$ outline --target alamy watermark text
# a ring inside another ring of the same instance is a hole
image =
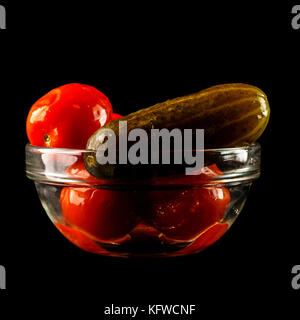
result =
[[[204,129],[185,129],[181,130],[177,128],[170,130],[165,128],[159,129],[151,128],[150,133],[138,127],[127,132],[127,121],[119,121],[119,138],[117,144],[117,138],[115,132],[108,128],[103,128],[97,139],[100,145],[97,150],[96,157],[98,163],[102,165],[107,164],[125,164],[129,163],[133,165],[142,164],[170,164],[172,160],[174,164],[185,164],[187,167],[185,171],[187,175],[192,175],[199,174],[199,170],[204,166]]]
[[[0,290],[2,289],[6,289],[6,271],[4,266],[0,265]]]
[[[291,283],[293,289],[298,290],[300,289],[300,265],[295,265],[294,267],[293,265],[292,271],[291,271],[293,275]]]
[[[6,29],[6,10],[4,6],[0,5],[0,29]]]
[[[291,12],[293,16],[291,22],[292,27],[295,31],[296,30],[300,29],[300,5],[294,5],[292,8]]]

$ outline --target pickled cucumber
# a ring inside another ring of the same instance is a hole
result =
[[[170,130],[175,128],[184,129],[204,129],[205,135],[205,148],[209,149],[229,147],[237,147],[249,145],[256,141],[260,137],[267,125],[270,115],[270,109],[266,94],[258,88],[251,85],[239,83],[233,83],[214,86],[196,93],[158,103],[152,106],[130,114],[122,118],[114,120],[110,122],[95,132],[90,138],[87,143],[86,149],[95,151],[100,147],[99,137],[105,128],[112,129],[115,133],[118,141],[119,121],[127,121],[127,128],[128,132],[133,129],[140,128],[148,132],[152,129],[161,129],[165,128]],[[106,177],[115,177],[118,171],[118,165],[108,166],[100,166],[95,159],[95,153],[91,152],[85,156],[85,165],[88,171],[93,175],[100,178]]]

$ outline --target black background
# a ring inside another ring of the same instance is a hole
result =
[[[87,317],[96,311],[96,318],[102,319],[105,305],[146,305],[150,303],[198,304],[197,318],[207,315],[231,316],[286,314],[296,311],[299,292],[291,288],[291,268],[299,262],[299,240],[298,177],[298,111],[300,31],[291,28],[291,8],[296,3],[266,4],[250,2],[200,4],[186,1],[177,5],[167,2],[115,3],[65,1],[61,3],[50,1],[17,4],[1,2],[7,9],[7,30],[0,30],[1,176],[1,184],[0,263],[7,269],[7,290],[0,293],[0,304],[21,306],[22,313],[41,314],[36,307],[42,303],[45,307],[43,312],[60,315],[59,311],[82,313]],[[25,120],[30,107],[39,97],[51,89],[68,82],[80,82],[95,86],[108,96],[116,112],[124,114],[166,99],[194,92],[211,85],[230,82],[243,82],[255,85],[264,90],[268,96],[272,111],[270,123],[260,142],[262,146],[262,177],[254,184],[244,210],[228,233],[214,245],[198,255],[179,258],[147,260],[139,259],[127,260],[97,256],[82,251],[67,241],[52,225],[42,208],[32,182],[25,177],[24,148],[26,143]],[[11,307],[9,312],[14,313],[18,308]]]

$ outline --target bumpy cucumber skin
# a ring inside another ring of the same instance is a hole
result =
[[[263,91],[256,87],[251,85],[239,83],[233,83],[214,86],[196,93],[158,103],[152,106],[130,114],[122,118],[111,121],[92,135],[88,141],[86,148],[90,150],[97,150],[100,146],[98,137],[104,128],[112,129],[115,133],[118,140],[119,121],[127,121],[127,128],[128,132],[135,128],[142,128],[148,132],[153,128],[160,129],[165,128],[170,129],[177,128],[182,129],[186,128],[195,129],[205,129],[205,148],[208,149],[243,146],[252,144],[260,137],[267,125],[270,115],[270,109],[267,97]],[[92,174],[102,178],[102,174],[98,174],[98,165],[89,163],[85,167]]]
[[[149,132],[151,128],[161,129],[165,128],[169,129],[178,128],[182,129],[187,128],[197,129],[205,129],[205,148],[215,148],[241,146],[251,144],[257,140],[264,130],[268,122],[270,114],[270,110],[267,98],[263,91],[254,86],[245,84],[226,84],[215,86],[190,95],[166,101],[138,111],[130,114],[122,118],[111,121],[103,127],[111,129],[118,135],[119,121],[127,121],[127,125],[128,131],[135,128],[141,128]],[[96,150],[99,146],[97,139],[99,132],[104,128],[101,128],[90,137],[87,143],[87,149]]]

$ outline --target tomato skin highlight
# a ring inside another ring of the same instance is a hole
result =
[[[103,241],[116,240],[125,236],[140,222],[140,218],[136,215],[134,194],[128,191],[124,191],[100,189],[96,189],[88,187],[64,187],[61,192],[61,204],[63,216],[68,223],[73,225],[87,233],[93,237]]]
[[[111,120],[112,111],[112,107],[109,100],[105,95],[95,88],[91,86],[77,83],[71,83],[52,90],[35,102],[29,112],[26,123],[26,129],[28,138],[31,144],[35,146],[57,148],[85,149],[88,138],[97,130]]]

